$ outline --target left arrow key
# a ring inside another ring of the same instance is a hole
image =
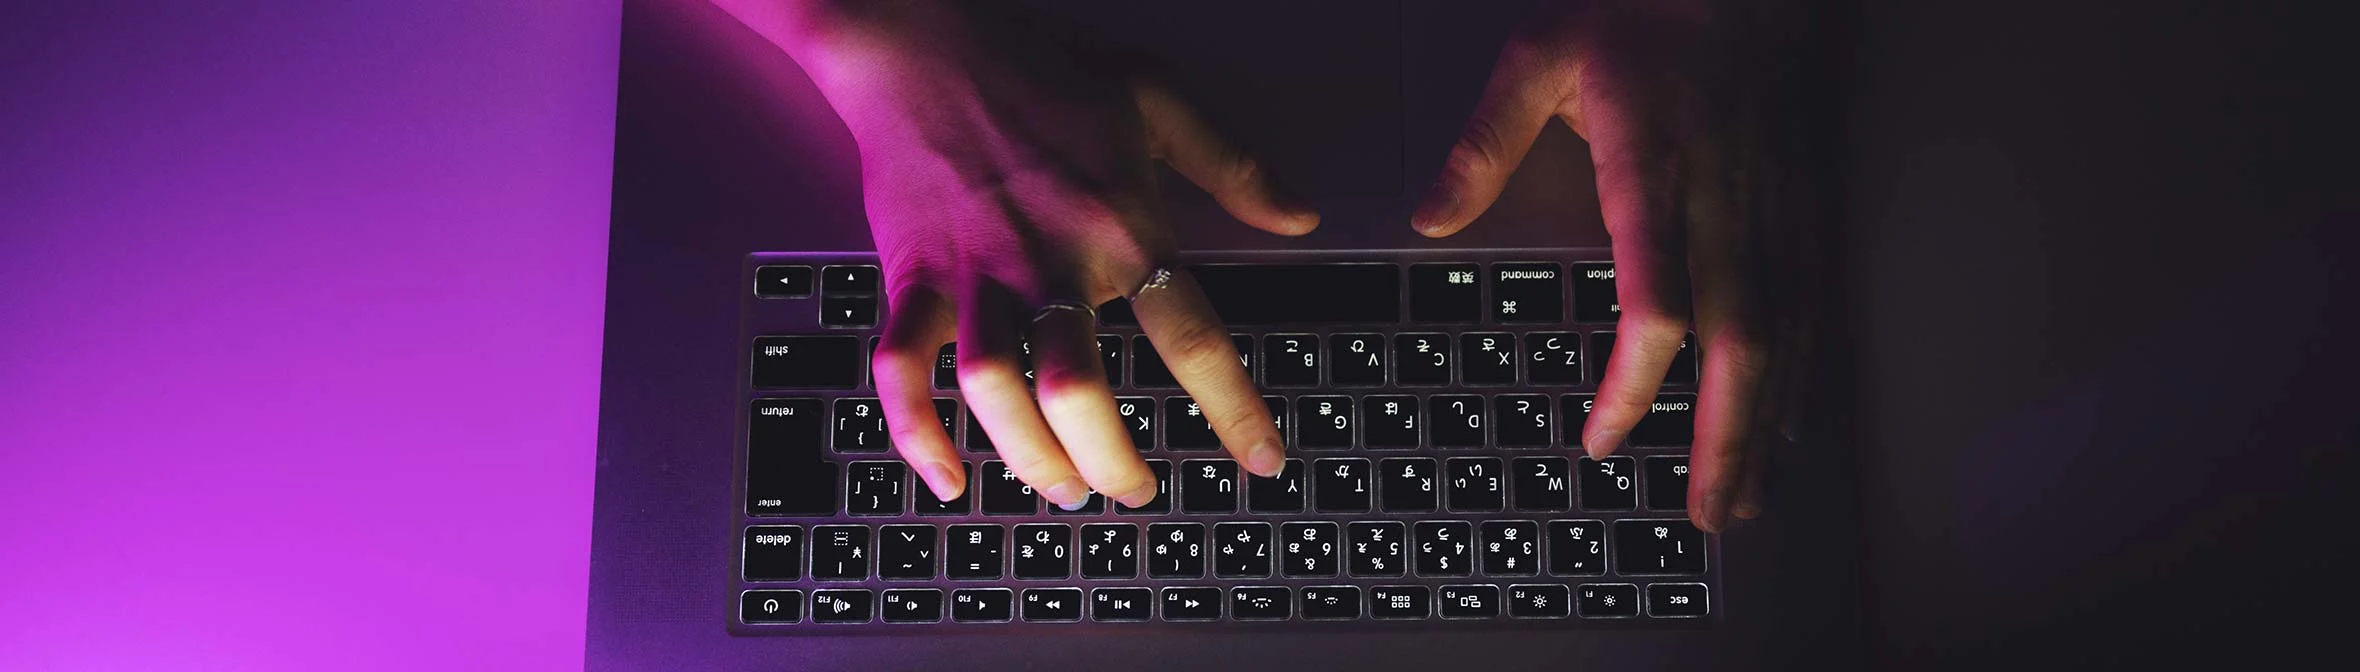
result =
[[[800,298],[809,296],[814,292],[815,278],[813,267],[800,265],[764,265],[756,268],[754,287],[756,296],[764,298]]]

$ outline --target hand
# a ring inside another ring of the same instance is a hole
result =
[[[1591,457],[1602,458],[1621,446],[1632,427],[1645,415],[1694,318],[1702,368],[1686,508],[1700,529],[1718,532],[1732,515],[1748,519],[1760,513],[1764,450],[1778,430],[1781,396],[1770,391],[1786,360],[1775,355],[1757,202],[1770,174],[1761,160],[1763,139],[1755,86],[1738,68],[1760,63],[1744,50],[1743,12],[1754,3],[1672,2],[1546,2],[1506,43],[1475,111],[1438,181],[1413,217],[1412,226],[1427,236],[1447,236],[1467,226],[1493,202],[1546,123],[1560,118],[1589,143],[1604,222],[1612,240],[1620,314],[1615,345],[1581,440]]]
[[[1127,437],[1100,362],[1091,312],[1042,308],[1065,301],[1094,306],[1138,290],[1156,268],[1175,271],[1171,284],[1143,293],[1132,303],[1143,329],[1233,455],[1253,473],[1275,476],[1283,468],[1283,450],[1273,420],[1206,297],[1173,261],[1174,244],[1159,215],[1152,160],[1161,159],[1212,194],[1237,219],[1273,233],[1298,236],[1315,228],[1319,216],[1283,197],[1256,161],[1218,134],[1177,96],[1119,55],[1091,48],[998,3],[719,0],[724,7],[782,47],[808,72],[858,141],[867,213],[884,270],[890,316],[874,360],[875,379],[895,447],[939,498],[956,498],[965,484],[958,457],[931,404],[930,379],[939,346],[956,338],[960,390],[1012,472],[1054,504],[1078,508],[1093,489],[1129,506],[1155,498],[1156,479]],[[1029,391],[1020,352],[1028,338],[1038,392]]]

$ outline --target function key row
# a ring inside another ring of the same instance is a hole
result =
[[[1604,576],[1611,556],[1615,573],[1624,576],[1697,576],[1706,573],[1706,536],[1683,519],[1612,521],[1586,520],[1393,521],[1165,522],[1144,524],[1100,523],[953,524],[819,525],[808,528],[791,525],[758,525],[745,528],[741,575],[748,582],[844,581],[1021,580],[1055,580],[1198,579],[1462,577]]]
[[[1526,620],[1606,619],[1694,619],[1710,614],[1710,590],[1705,584],[1684,582],[1641,585],[1631,583],[1414,585],[1257,586],[1106,587],[979,588],[954,589],[920,588],[885,589],[881,594],[864,589],[818,589],[811,591],[808,622],[816,624],[925,623],[1074,623],[1086,620],[1110,623],[1161,621],[1170,622],[1260,621],[1453,620],[1521,619]],[[787,625],[807,622],[802,589],[759,589],[741,592],[739,619],[746,625]]]
[[[1614,331],[1540,332],[1396,333],[1341,333],[1324,336],[1308,333],[1232,334],[1242,363],[1257,382],[1272,388],[1427,386],[1573,386],[1602,380],[1615,340]],[[855,389],[863,382],[861,336],[765,336],[756,338],[752,354],[752,385],[757,389]],[[1096,343],[1110,387],[1124,388],[1127,368],[1132,388],[1169,389],[1181,387],[1148,335],[1100,335]],[[1669,385],[1695,384],[1699,370],[1692,337],[1685,341],[1663,380]],[[938,352],[931,378],[936,389],[958,389],[956,344],[944,344]],[[1019,358],[1027,379],[1034,375],[1028,342]],[[868,342],[869,353],[877,347],[876,337]]]
[[[1404,322],[1400,307],[1406,298],[1409,322],[1425,324],[1475,324],[1485,319],[1497,324],[1551,324],[1566,321],[1569,288],[1574,322],[1612,323],[1620,316],[1612,262],[1561,263],[1534,261],[1491,263],[1421,263],[1408,265],[1406,297],[1399,267],[1388,263],[1266,264],[1199,264],[1188,267],[1226,324],[1388,324]],[[827,265],[815,272],[813,266],[781,264],[757,266],[754,276],[754,295],[767,299],[811,298],[814,284],[819,285],[821,323],[828,327],[873,328],[878,324],[879,268],[873,265]],[[1102,311],[1107,324],[1135,324],[1126,305],[1117,301]]]
[[[1583,511],[1618,512],[1639,510],[1641,485],[1649,511],[1684,511],[1688,482],[1687,456],[1650,456],[1641,461],[1625,455],[1598,460],[1549,456],[1505,460],[1494,457],[1432,458],[1428,457],[1288,459],[1280,476],[1266,478],[1241,472],[1234,461],[1223,459],[1146,461],[1157,482],[1157,496],[1137,508],[1117,503],[1113,508],[1118,515],[1228,515],[1244,510],[1264,514],[1324,513],[1543,512]],[[944,502],[913,480],[899,461],[854,461],[845,471],[843,514],[857,517],[928,516],[966,516],[979,509],[985,516],[1094,516],[1107,512],[1104,498],[1094,493],[1075,511],[1051,506],[998,460],[962,464],[972,481],[959,497]]]
[[[1594,394],[1550,395],[1542,394],[1337,395],[1265,396],[1265,403],[1282,434],[1292,426],[1292,447],[1311,451],[1355,449],[1383,450],[1442,449],[1580,447],[1580,431],[1594,405]],[[1117,396],[1116,413],[1136,449],[1202,453],[1222,448],[1206,414],[1191,397],[1173,396],[1164,398]],[[838,398],[829,404],[834,420],[827,431],[830,447],[841,453],[882,453],[891,450],[890,429],[878,398]],[[1693,435],[1695,394],[1660,394],[1629,438],[1631,445],[1644,448],[1689,446]],[[937,417],[949,438],[972,452],[997,452],[986,430],[952,398],[933,399]],[[757,399],[757,410],[781,403],[808,406],[818,413],[817,400]]]

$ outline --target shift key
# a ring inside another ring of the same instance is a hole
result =
[[[751,356],[752,384],[756,389],[854,389],[863,379],[861,363],[867,359],[857,336],[766,336],[755,338]]]

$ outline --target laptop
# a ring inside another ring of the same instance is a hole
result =
[[[1408,211],[1462,125],[1521,4],[1319,2],[1031,3],[1035,9],[1159,58],[1196,101],[1314,203],[1326,223],[1310,236],[1283,239],[1240,225],[1178,176],[1165,173],[1166,213],[1290,443],[1283,477],[1252,478],[1227,458],[1135,324],[1102,310],[1099,340],[1126,427],[1160,479],[1157,501],[1136,509],[1097,499],[1079,512],[1050,507],[1013,478],[965,409],[947,352],[936,377],[935,403],[971,478],[960,501],[936,501],[891,452],[865,360],[885,316],[850,137],[798,68],[769,44],[702,0],[625,1],[588,643],[590,669],[1517,669],[1574,664],[1613,669],[1846,668],[1862,662],[1857,509],[1849,453],[1831,437],[1775,457],[1770,515],[1714,536],[1695,531],[1682,508],[1696,361],[1683,357],[1629,450],[1592,462],[1573,446],[1614,330],[1612,267],[1581,140],[1553,125],[1490,213],[1457,237],[1430,241],[1407,228]]]

